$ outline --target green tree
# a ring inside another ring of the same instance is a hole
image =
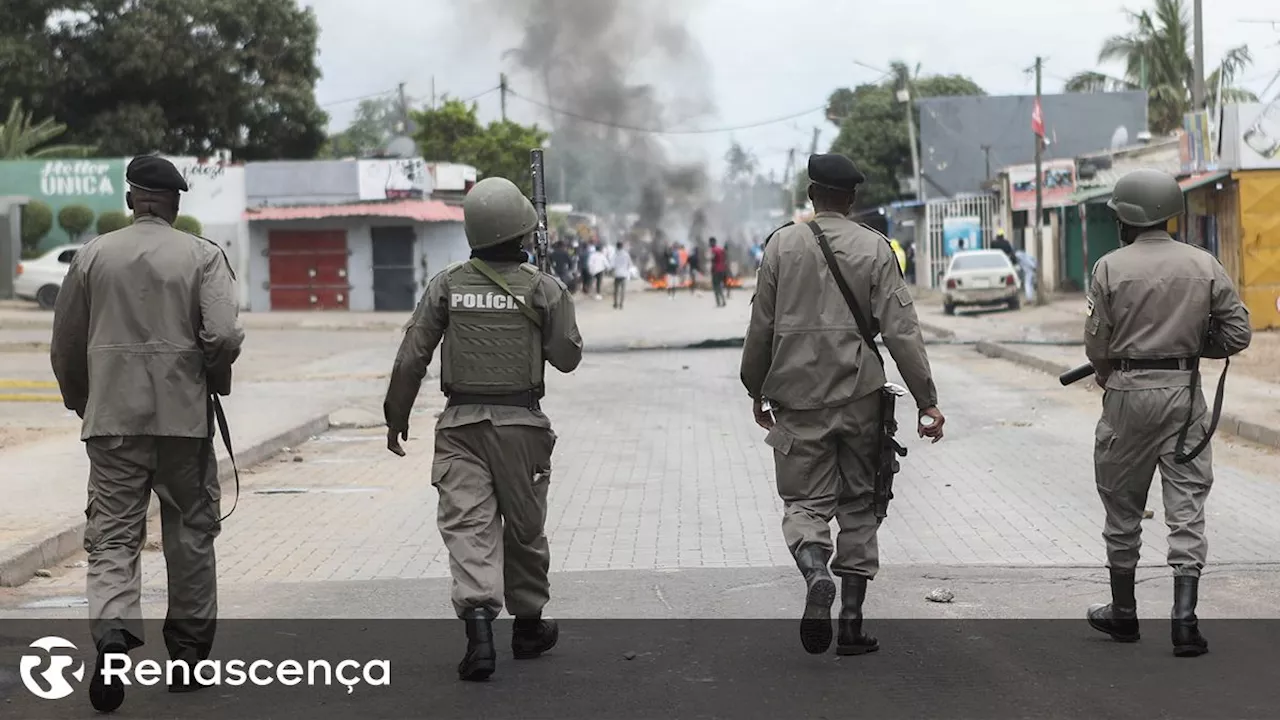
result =
[[[522,186],[528,193],[531,183],[529,160],[529,151],[542,145],[547,140],[548,134],[536,126],[526,126],[510,121],[496,121],[482,127],[476,116],[477,106],[454,100],[446,100],[438,109],[427,109],[414,113],[412,118],[418,127],[415,139],[424,158],[429,161],[454,162],[475,166],[480,177],[504,177]]]
[[[331,157],[365,157],[379,153],[396,134],[402,131],[400,109],[397,101],[390,97],[361,100],[352,121],[345,130],[330,136],[322,154]]]
[[[15,99],[12,103],[6,120],[0,124],[0,159],[9,160],[84,157],[93,152],[94,148],[86,146],[70,145],[46,145],[66,131],[66,126],[48,118],[33,124],[33,113],[23,113],[21,100]]]
[[[1153,132],[1164,134],[1181,127],[1184,114],[1192,110],[1191,92],[1194,84],[1193,42],[1188,12],[1184,0],[1155,0],[1154,10],[1124,11],[1133,29],[1126,34],[1113,36],[1104,41],[1098,57],[1099,64],[1121,62],[1124,66],[1123,76],[1114,77],[1098,70],[1080,72],[1069,79],[1064,87],[1067,92],[1100,92],[1144,89],[1148,92],[1150,125]],[[1205,81],[1206,101],[1212,105],[1217,103],[1220,84],[1223,102],[1256,101],[1257,97],[1252,92],[1233,86],[1241,72],[1253,62],[1247,45],[1229,49]]]
[[[21,208],[20,216],[21,236],[21,243],[24,251],[34,251],[52,229],[54,218],[52,210],[48,204],[37,200],[33,200]]]
[[[120,211],[108,211],[103,213],[97,218],[96,229],[97,234],[102,235],[122,229],[131,225],[132,221],[131,217]]]
[[[199,155],[226,148],[239,160],[313,157],[324,140],[325,115],[316,105],[313,88],[320,75],[316,62],[318,27],[313,10],[300,8],[294,0],[5,0],[0,24],[0,97],[27,97],[36,116],[55,116],[66,125],[68,142],[96,145],[102,154],[119,156],[155,151],[178,155]]]
[[[57,218],[58,225],[73,243],[80,240],[81,236],[93,226],[95,215],[94,211],[86,206],[78,204],[64,206],[58,211]]]
[[[198,236],[202,235],[203,229],[201,224],[195,217],[188,215],[179,215],[172,226],[177,230]]]
[[[987,94],[979,86],[967,77],[956,75],[921,76],[919,67],[912,71],[903,63],[891,63],[890,77],[880,83],[860,85],[852,90],[841,88],[831,94],[828,104],[828,115],[841,130],[831,146],[831,151],[847,155],[854,160],[867,179],[858,194],[858,206],[864,208],[875,207],[901,199],[900,179],[911,177],[911,152],[905,107],[898,98],[898,91],[906,89],[913,101],[927,97],[977,96]],[[919,109],[914,109],[915,121],[919,127]],[[805,188],[800,188],[799,197],[805,198]]]
[[[480,136],[484,130],[477,118],[477,104],[468,105],[460,100],[446,99],[437,109],[427,108],[412,114],[412,118],[418,129],[414,138],[425,160],[437,162],[465,162],[462,158],[464,141]]]

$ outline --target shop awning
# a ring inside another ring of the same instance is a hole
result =
[[[1181,180],[1179,184],[1183,191],[1186,192],[1216,181],[1226,177],[1230,174],[1228,171],[1214,171],[1203,173],[1195,174]]]
[[[249,221],[270,221],[315,220],[334,218],[379,218],[409,220],[426,223],[435,222],[463,222],[463,209],[437,200],[401,200],[389,202],[369,202],[338,205],[324,205],[256,208],[247,210],[244,216]]]
[[[1070,196],[1065,205],[1079,205],[1085,203],[1099,200],[1109,197],[1112,191],[1112,186],[1097,186],[1093,187],[1081,188]]]

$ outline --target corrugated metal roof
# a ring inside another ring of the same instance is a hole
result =
[[[437,200],[404,200],[391,202],[372,202],[337,205],[321,205],[286,207],[268,207],[246,210],[244,217],[250,221],[272,221],[311,220],[346,217],[368,217],[401,219],[427,223],[432,222],[463,222],[463,209]]]
[[[1231,174],[1227,171],[1212,171],[1192,175],[1181,180],[1179,183],[1184,192],[1188,191],[1225,177]]]

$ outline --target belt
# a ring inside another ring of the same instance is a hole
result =
[[[1117,369],[1121,371],[1144,370],[1179,370],[1188,371],[1198,368],[1199,358],[1136,359],[1123,358],[1115,361]]]
[[[533,391],[525,391],[521,393],[485,395],[487,394],[449,393],[447,406],[480,405],[489,405],[519,407],[527,408],[533,410],[540,410],[539,396]]]

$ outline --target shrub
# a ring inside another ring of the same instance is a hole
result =
[[[94,225],[95,213],[91,209],[83,205],[69,205],[64,207],[58,212],[57,219],[59,225],[67,234],[72,241],[76,241]]]
[[[188,215],[179,215],[176,220],[173,226],[175,229],[198,236],[202,234],[202,224],[195,218]]]
[[[38,201],[32,201],[22,207],[20,215],[21,229],[21,243],[24,250],[34,250],[48,234],[52,228],[53,222],[53,212],[48,204]]]
[[[109,211],[103,213],[97,218],[96,229],[97,234],[102,235],[122,229],[129,226],[132,222],[131,217],[120,211]]]

